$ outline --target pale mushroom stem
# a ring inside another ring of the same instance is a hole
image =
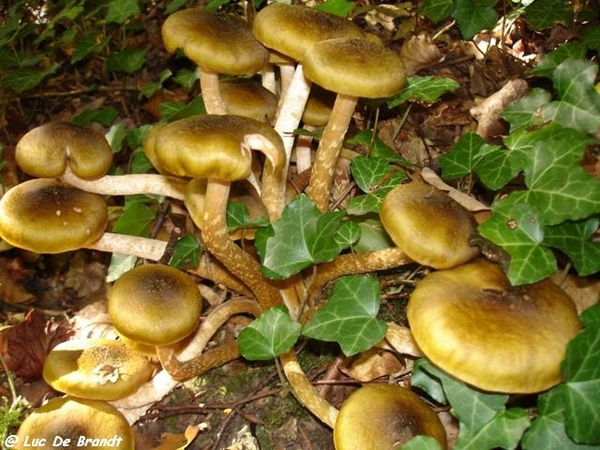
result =
[[[197,355],[189,360],[179,360],[173,347],[157,347],[157,354],[163,367],[176,380],[186,380],[205,373],[209,370],[239,357],[240,353],[236,342],[232,341],[210,350],[204,351],[209,341],[223,324],[232,316],[240,314],[248,314],[257,317],[263,312],[257,301],[241,298],[229,300],[218,306],[205,318],[193,338],[185,347],[185,353]]]
[[[198,68],[199,74],[202,97],[207,114],[217,114],[222,115],[227,114],[227,110],[220,94],[219,75],[216,73]]]
[[[105,252],[136,256],[142,258],[157,261],[161,259],[165,252],[167,247],[167,242],[143,237],[119,234],[106,232],[96,241],[85,246],[86,248]]]
[[[292,387],[294,394],[300,403],[304,406],[320,420],[325,424],[332,428],[334,427],[339,411],[322,397],[321,397],[316,389],[307,377],[296,358],[294,351],[292,351],[280,356],[280,360],[285,374]]]
[[[335,166],[342,147],[344,138],[352,118],[358,99],[357,97],[342,94],[338,94],[335,101],[330,117],[330,119],[324,130],[315,158],[312,168],[311,176],[308,190],[308,194],[320,211],[324,212],[328,210],[329,204],[329,191],[333,178]]]
[[[202,218],[192,215],[192,219],[202,231],[204,244],[209,252],[223,264],[230,272],[236,276],[250,288],[264,311],[282,302],[281,296],[278,289],[267,282],[260,272],[260,264],[249,254],[244,251],[231,240],[228,233],[226,221],[226,212],[231,184],[214,179],[210,179],[207,184],[206,191],[206,198],[211,200],[206,203]]]
[[[96,194],[113,196],[142,194],[157,195],[183,200],[185,190],[187,185],[187,181],[176,177],[154,174],[106,175],[100,178],[92,180],[82,179],[68,169],[61,177],[63,181],[79,189]]]

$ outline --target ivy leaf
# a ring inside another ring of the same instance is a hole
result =
[[[137,236],[147,236],[151,225],[155,218],[155,213],[152,209],[140,202],[133,201],[126,204],[123,213],[116,222],[113,229],[114,233],[119,233]]]
[[[185,104],[176,102],[165,102],[160,104],[159,109],[161,115],[165,121],[170,122],[188,117],[194,115],[205,114],[206,110],[203,101],[201,97],[195,97],[189,104]]]
[[[510,125],[511,134],[528,127],[538,125],[541,120],[540,112],[540,108],[551,101],[551,93],[541,88],[533,88],[527,95],[511,104],[502,112],[501,117],[507,121]]]
[[[336,282],[331,296],[323,307],[317,310],[303,329],[303,335],[324,341],[334,341],[339,343],[345,355],[351,356],[370,348],[384,337],[387,330],[386,322],[376,318],[380,303],[380,290],[378,282],[375,278],[363,276],[347,276],[341,278]]]
[[[442,450],[442,449],[438,441],[434,438],[430,436],[422,435],[417,435],[404,444],[400,446],[398,450]]]
[[[546,227],[545,231],[544,244],[553,247],[557,248],[563,252],[569,257],[580,276],[587,276],[600,271],[600,244],[591,241],[591,237],[598,229],[600,221],[596,216],[583,221],[567,221],[561,224],[554,226]]]
[[[582,313],[581,320],[585,327],[567,346],[567,353],[562,366],[566,384],[565,389],[565,400],[566,404],[565,415],[567,433],[575,442],[593,445],[600,445],[600,428],[589,424],[597,423],[600,412],[600,366],[597,362],[600,358],[600,304],[596,304]]]
[[[527,191],[514,192],[511,196],[517,202],[527,203],[536,207],[543,213],[543,223],[550,225],[558,224],[566,220],[575,220],[587,217],[600,211],[600,182],[582,168],[580,164],[585,148],[589,141],[584,138],[570,141],[537,141],[527,155],[527,160],[524,168]]]
[[[362,192],[369,193],[378,188],[384,177],[390,173],[391,167],[385,159],[380,157],[374,157],[358,156],[351,161],[351,173],[355,181]]]
[[[26,67],[17,69],[6,76],[0,79],[0,85],[12,89],[17,93],[21,93],[36,88],[47,77],[55,73],[61,65],[57,63],[48,64],[48,67],[44,69],[34,69]]]
[[[199,263],[199,259],[203,249],[202,245],[197,240],[193,234],[186,234],[179,239],[176,243],[173,250],[173,254],[168,264],[179,269],[194,267],[197,267]]]
[[[263,274],[271,279],[284,279],[313,264],[330,261],[334,258],[345,248],[338,243],[334,237],[339,230],[341,221],[345,213],[341,211],[322,213],[306,195],[302,194],[295,197],[285,208],[280,218],[269,226],[258,230],[256,236],[257,249],[261,258]]]
[[[507,199],[494,202],[492,209],[492,217],[479,226],[479,231],[482,236],[501,246],[511,257],[507,274],[511,284],[516,285],[526,284],[538,281],[551,275],[556,269],[556,261],[552,252],[542,244],[544,236],[544,230],[541,213],[534,206],[524,203],[515,203]]]
[[[538,64],[532,69],[532,73],[539,76],[551,77],[558,66],[567,59],[572,59],[581,60],[585,59],[587,48],[582,42],[567,42],[551,52],[544,56],[542,58]]]
[[[229,201],[227,205],[226,220],[228,231],[234,231],[238,229],[253,228],[266,226],[270,223],[267,217],[259,217],[255,219],[251,218],[247,205],[243,202]]]
[[[463,37],[467,40],[473,38],[476,34],[485,29],[493,29],[496,21],[496,14],[493,7],[497,0],[456,0],[456,6],[451,16],[456,19]]]
[[[142,68],[145,64],[147,51],[143,49],[138,50],[125,49],[117,53],[110,53],[106,60],[106,70],[113,72],[124,72],[128,74],[133,74]]]
[[[137,0],[113,0],[109,4],[107,13],[105,21],[108,23],[114,22],[112,23],[122,24],[128,19],[133,16],[141,13],[141,11]]]
[[[458,82],[449,78],[445,78],[430,76],[412,76],[407,78],[406,85],[398,94],[387,100],[387,107],[393,108],[409,100],[415,100],[430,104],[435,102],[444,94],[455,90],[460,86]]]
[[[443,177],[447,179],[462,177],[474,171],[478,164],[486,155],[499,147],[488,145],[483,138],[474,132],[468,132],[461,137],[450,151],[443,155],[440,159]]]
[[[536,0],[526,7],[524,16],[534,30],[540,30],[553,27],[558,24],[568,26],[572,23],[573,17],[573,7],[562,0]]]
[[[332,14],[342,17],[347,17],[350,12],[356,7],[356,3],[346,0],[326,0],[326,1],[317,5],[315,9]]]
[[[562,125],[587,133],[594,134],[600,131],[600,94],[594,89],[594,84],[598,70],[598,65],[591,61],[567,59],[558,66],[553,74],[552,79],[560,100],[552,102],[542,107],[542,115],[549,120],[553,120]]]
[[[291,350],[300,335],[302,326],[291,317],[283,306],[277,306],[267,311],[249,325],[240,331],[238,338],[238,343],[242,356],[249,360],[268,360],[273,359]]]
[[[452,13],[454,9],[454,0],[425,0],[419,10],[419,13],[436,23],[438,23],[448,18]]]
[[[538,396],[537,409],[538,416],[532,422],[532,426],[524,433],[521,444],[524,450],[554,449],[569,450],[589,450],[598,449],[597,446],[589,446],[575,443],[566,433],[564,412],[565,410],[564,385],[560,385]]]
[[[521,408],[509,408],[511,409],[501,411],[489,422],[475,432],[467,434],[460,433],[454,447],[455,450],[477,450],[503,448],[506,449],[512,449],[516,448],[523,434],[530,424],[527,411]]]
[[[353,247],[353,248],[357,253],[374,251],[391,247],[395,245],[387,233],[378,219],[369,218],[361,221],[358,224],[360,228],[360,237]]]

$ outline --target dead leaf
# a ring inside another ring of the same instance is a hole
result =
[[[161,439],[161,444],[157,447],[153,448],[153,450],[183,450],[195,439],[198,434],[200,430],[199,426],[193,425],[188,426],[183,434],[169,433],[163,433]]]
[[[409,76],[413,75],[423,68],[437,62],[441,59],[442,55],[440,51],[433,41],[430,35],[425,33],[422,33],[416,36],[413,36],[406,40],[401,49],[400,54],[403,58],[405,70],[408,77]]]
[[[347,359],[339,366],[339,370],[350,377],[361,382],[369,382],[382,377],[389,377],[402,371],[406,370],[406,366],[402,363],[394,353],[377,348],[372,348],[357,356],[356,358]]]
[[[45,359],[52,348],[61,342],[68,340],[72,334],[71,329],[62,324],[55,322],[47,322],[45,316],[36,310],[31,310],[20,324],[8,327],[0,331],[0,352],[3,356],[9,369],[18,376],[27,381],[33,381],[41,378]]]

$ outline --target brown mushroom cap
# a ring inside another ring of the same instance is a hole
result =
[[[433,437],[438,440],[443,449],[447,447],[447,441],[446,432],[437,415],[418,395],[407,389],[397,385],[372,384],[363,386],[354,392],[346,399],[341,408],[334,429],[334,442],[336,450],[391,450],[408,441],[413,437],[419,435],[425,435]]]
[[[117,279],[108,293],[108,311],[116,330],[129,339],[145,344],[159,346],[171,345],[181,340],[190,334],[197,328],[202,310],[202,299],[196,284],[192,278],[175,268],[160,264],[147,264],[133,268]]]
[[[12,188],[0,199],[0,236],[11,245],[38,253],[59,253],[81,248],[99,239],[104,232],[108,219],[107,207],[101,196],[85,192],[53,179],[31,179]]]
[[[256,37],[263,45],[297,61],[303,61],[305,52],[316,43],[322,40],[337,37],[363,37],[367,34],[354,23],[347,19],[308,7],[299,5],[291,5],[280,2],[275,2],[265,7],[256,14],[252,27],[252,31]]]
[[[106,174],[112,165],[113,154],[110,146],[102,134],[75,124],[67,122],[58,121],[45,124],[31,130],[20,139],[15,149],[15,159],[20,168],[26,173],[32,176],[49,178],[61,176],[68,168],[79,177],[86,179],[98,178]]]
[[[388,97],[395,94],[403,88],[406,78],[403,63],[400,55],[374,41],[359,37],[357,38],[337,38],[320,41],[307,51],[303,60],[304,74],[310,80],[328,90],[350,96],[371,98]]]
[[[280,164],[283,160],[283,149],[280,137],[269,124],[244,117],[232,115],[198,115],[179,120],[153,129],[144,145],[144,150],[149,159],[157,169],[179,176],[202,178],[211,178],[227,181],[234,181],[246,178],[251,172],[251,150],[243,145],[245,136],[252,134],[260,134],[264,136],[278,148],[280,154],[277,158]]]
[[[473,259],[479,254],[479,248],[468,245],[477,225],[471,213],[443,192],[430,185],[418,182],[413,182],[396,187],[387,194],[380,209],[380,219],[386,231],[397,246],[416,262],[439,269],[452,267]]]
[[[106,450],[135,450],[135,440],[133,432],[125,417],[112,405],[103,401],[79,399],[68,396],[51,400],[28,416],[22,423],[17,434],[17,445],[13,448],[20,450],[27,448],[46,449],[54,449],[60,446],[55,442],[58,436],[62,440],[60,445],[66,448],[88,448],[92,446],[97,449]],[[33,438],[38,439],[36,447],[30,447]],[[30,446],[24,446],[27,437]],[[80,440],[91,439],[86,443]]]
[[[123,398],[134,393],[140,386],[151,378],[153,369],[147,358],[134,350],[122,341],[106,339],[77,339],[63,342],[54,347],[47,356],[44,363],[43,376],[45,381],[56,390],[77,397],[99,400],[111,401]]]
[[[558,287],[549,281],[522,286],[511,286],[504,272],[495,264],[482,258],[454,268],[432,272],[419,282],[412,294],[407,307],[407,316],[414,339],[425,355],[435,364],[455,377],[483,390],[511,393],[536,393],[552,387],[562,380],[560,365],[564,358],[567,343],[579,332],[581,326],[572,300]]]
[[[231,75],[244,75],[258,72],[268,63],[269,53],[254,37],[246,23],[241,17],[229,13],[207,11],[201,8],[191,8],[178,11],[168,17],[162,27],[162,34],[165,47],[169,52],[173,52],[178,48],[182,49],[183,53],[204,70]]]
[[[269,122],[274,118],[278,101],[277,96],[257,82],[252,80],[232,78],[220,81],[220,92],[227,110],[229,114],[247,117],[260,121]]]

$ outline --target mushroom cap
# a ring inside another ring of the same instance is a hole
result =
[[[59,253],[81,248],[99,239],[104,232],[108,219],[107,207],[104,200],[101,196],[83,191],[56,180],[40,178],[28,180],[10,189],[0,200],[0,237],[13,246],[37,253]]]
[[[253,80],[232,78],[220,81],[220,92],[229,114],[248,117],[258,121],[269,122],[274,118],[277,106],[278,100],[277,96],[259,83]]]
[[[510,393],[536,393],[552,387],[562,380],[560,365],[564,358],[567,344],[579,331],[581,326],[574,304],[568,295],[550,281],[544,281],[530,285],[512,286],[499,266],[482,258],[461,266],[431,273],[418,283],[410,298],[407,308],[407,316],[414,339],[424,354],[435,364],[458,379],[483,390]]]
[[[403,63],[400,55],[378,43],[364,38],[336,38],[321,41],[316,44],[306,53],[303,62],[305,76],[313,82],[330,91],[356,97],[375,98],[388,97],[395,94],[403,88],[406,78]]]
[[[479,253],[479,248],[468,244],[476,230],[477,224],[471,213],[450,197],[433,186],[418,182],[413,182],[393,188],[385,197],[380,209],[380,219],[386,231],[397,246],[403,250],[409,257],[418,263],[439,269],[448,268],[464,263],[476,257]]]
[[[204,70],[231,75],[244,75],[258,72],[268,63],[269,53],[255,38],[245,22],[241,17],[228,13],[208,11],[201,8],[190,8],[175,12],[166,19],[162,27],[162,35],[165,47],[168,52],[174,52],[177,48],[181,49],[186,56]]]
[[[123,342],[109,339],[77,339],[63,342],[54,347],[47,356],[44,363],[43,374],[44,380],[56,390],[77,397],[99,400],[111,401],[123,398],[134,393],[140,386],[151,378],[153,368],[148,359]]]
[[[362,387],[352,393],[343,403],[334,427],[334,444],[336,450],[391,450],[418,435],[427,435],[435,438],[444,449],[447,445],[446,432],[437,415],[418,395],[407,389],[397,385],[371,384]]]
[[[169,266],[160,264],[146,264],[131,269],[117,279],[108,293],[108,311],[115,328],[119,333],[132,340],[145,344],[159,346],[171,345],[185,338],[197,328],[202,310],[202,300],[197,286],[193,279],[179,270]]]
[[[311,89],[302,117],[302,122],[306,125],[317,127],[323,127],[328,123],[336,98],[336,94],[317,85],[314,85]]]
[[[18,440],[15,449],[32,448],[21,446],[28,437],[30,446],[33,438],[38,439],[36,449],[53,449],[57,447],[54,442],[57,437],[63,439],[61,445],[71,448],[84,447],[85,443],[78,440],[83,439],[97,439],[97,441],[88,441],[87,448],[93,443],[95,449],[112,450],[135,450],[135,441],[133,431],[124,416],[119,412],[117,408],[106,402],[96,400],[80,399],[67,396],[51,400],[28,416],[22,423],[17,434]],[[69,446],[65,443],[69,439]]]
[[[265,7],[256,14],[252,27],[252,31],[256,37],[263,45],[297,61],[302,61],[307,50],[319,41],[336,37],[365,37],[367,33],[348,19],[301,5],[291,5],[280,2],[275,2]]]
[[[153,128],[144,145],[144,150],[149,159],[157,169],[177,176],[203,178],[213,178],[225,181],[234,181],[244,179],[251,173],[251,151],[244,142],[247,135],[260,134],[272,143],[277,153],[278,165],[284,161],[284,151],[281,137],[269,124],[246,117],[231,115],[206,115],[193,116],[172,122],[166,125]]]
[[[57,121],[38,126],[27,133],[20,139],[15,148],[15,159],[20,168],[26,173],[34,177],[49,178],[60,176],[68,169],[81,178],[88,179],[98,178],[106,174],[111,166],[113,158],[111,147],[101,133],[69,122]]]

